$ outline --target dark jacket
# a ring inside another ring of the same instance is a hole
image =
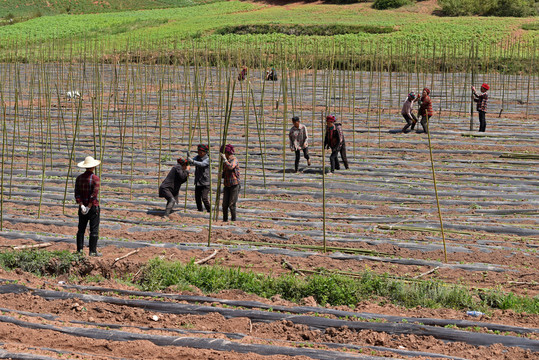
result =
[[[193,163],[195,166],[195,175],[194,184],[197,186],[210,186],[210,166],[209,156],[206,154],[204,157],[196,156],[193,159]]]
[[[163,190],[169,190],[173,196],[178,196],[180,188],[183,183],[187,181],[189,174],[187,170],[183,170],[181,164],[175,164],[172,168],[160,186],[159,191],[159,197],[165,197]]]
[[[334,151],[339,151],[345,143],[344,134],[342,130],[342,123],[335,123],[333,130],[326,129],[326,133],[324,142],[324,146],[329,147]]]

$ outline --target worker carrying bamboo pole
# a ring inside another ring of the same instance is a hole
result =
[[[230,208],[231,221],[236,221],[236,204],[239,196],[240,188],[240,170],[239,163],[235,155],[235,151],[233,145],[228,144],[221,147],[221,156],[223,160],[223,171],[221,175],[224,183],[223,200],[222,204],[223,222],[228,222],[228,211]]]
[[[208,196],[210,189],[210,162],[208,154],[209,149],[208,145],[203,144],[199,144],[197,148],[198,155],[193,158],[189,157],[187,159],[190,165],[195,165],[195,177],[194,181],[195,187],[195,199],[198,211],[203,212],[203,203],[207,212],[210,214],[211,208]]]
[[[336,118],[332,115],[328,115],[326,118],[326,132],[325,136],[324,145],[327,149],[331,149],[330,162],[330,166],[331,170],[330,174],[333,174],[335,170],[340,170],[340,166],[338,158],[340,152],[345,169],[349,169],[349,165],[347,160],[346,151],[346,147],[344,135],[341,123],[336,123]]]
[[[179,158],[166,177],[161,184],[159,188],[159,197],[164,198],[167,200],[166,208],[164,213],[164,217],[168,217],[172,211],[175,204],[178,203],[178,196],[181,184],[185,183],[188,179],[190,167],[188,161],[182,158]]]
[[[481,93],[478,94],[474,86],[471,87],[472,91],[472,97],[473,101],[477,103],[477,109],[479,117],[480,126],[479,128],[479,132],[485,132],[486,128],[486,113],[488,98],[488,91],[490,88],[487,83],[483,83],[481,87]]]
[[[428,133],[429,129],[428,128],[428,124],[434,115],[432,103],[430,96],[430,89],[425,87],[422,92],[422,95],[419,101],[420,108],[419,109],[418,115],[422,117],[420,122],[423,128],[424,133]]]
[[[94,173],[96,167],[102,162],[99,160],[95,160],[92,156],[87,156],[84,161],[77,164],[78,167],[86,169],[84,173],[80,175],[76,178],[74,195],[77,203],[79,205],[78,214],[79,219],[77,236],[76,240],[77,252],[82,252],[84,245],[84,235],[89,221],[90,224],[89,251],[89,256],[102,256],[97,251],[97,245],[99,234],[100,210],[98,197],[100,185],[100,178]]]
[[[292,119],[293,126],[291,128],[289,133],[290,145],[290,149],[295,152],[295,172],[298,172],[301,151],[303,151],[304,158],[307,160],[307,165],[310,166],[311,164],[308,147],[308,131],[305,125],[300,123],[299,117],[295,116]]]
[[[407,124],[403,127],[402,132],[406,134],[409,127],[411,132],[413,130],[418,120],[412,111],[414,102],[418,101],[419,97],[416,97],[414,92],[410,92],[407,97],[403,104],[401,112],[402,115],[406,121]]]

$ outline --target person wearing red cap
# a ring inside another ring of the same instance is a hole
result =
[[[177,164],[173,166],[166,177],[163,181],[159,188],[159,197],[165,198],[167,201],[165,212],[163,216],[168,217],[170,214],[174,206],[178,201],[178,196],[181,184],[185,183],[188,179],[190,167],[188,161],[181,158],[177,159]]]
[[[420,122],[422,126],[425,133],[428,133],[429,129],[428,128],[428,124],[434,114],[433,110],[432,103],[430,96],[430,89],[425,87],[422,92],[422,95],[420,101],[420,106],[418,114],[422,117]]]
[[[188,157],[188,161],[190,165],[195,165],[195,177],[194,181],[195,187],[195,199],[198,211],[202,212],[203,210],[202,203],[209,214],[211,210],[209,199],[208,197],[210,189],[210,164],[209,157],[207,154],[209,150],[208,146],[204,144],[199,144],[197,148],[198,155],[193,158]]]
[[[477,103],[477,109],[479,116],[480,125],[479,130],[481,132],[485,132],[486,128],[486,113],[488,98],[488,94],[489,86],[487,83],[483,83],[481,87],[481,93],[478,94],[474,86],[471,87],[472,91],[472,97],[473,101]]]
[[[221,148],[221,156],[223,160],[223,168],[222,177],[224,185],[222,208],[223,214],[223,222],[228,222],[228,211],[230,208],[231,221],[236,221],[236,204],[239,196],[240,188],[240,171],[238,159],[234,156],[235,152],[233,145],[228,144]]]
[[[342,123],[336,123],[335,117],[329,114],[326,118],[326,132],[324,142],[324,146],[328,149],[332,150],[330,157],[331,175],[336,170],[340,170],[340,165],[338,159],[338,155],[340,151],[345,168],[349,170],[349,167],[346,155],[345,143],[344,134],[342,130]]]
[[[245,79],[247,75],[247,67],[245,66],[243,66],[241,71],[238,75],[238,80],[241,81],[245,80]]]

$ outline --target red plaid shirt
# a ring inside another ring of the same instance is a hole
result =
[[[488,96],[487,90],[483,93],[479,93],[479,94],[474,90],[473,92],[474,96],[474,100],[477,104],[477,110],[480,111],[486,112],[487,108]]]
[[[224,186],[229,187],[234,185],[238,185],[240,182],[240,178],[239,163],[237,159],[232,155],[228,160],[228,162],[223,162],[223,170],[222,177],[224,180]]]
[[[87,171],[80,175],[76,178],[75,189],[75,198],[77,203],[87,206],[91,203],[94,206],[99,206],[98,196],[100,185],[100,178],[92,172],[87,170]]]

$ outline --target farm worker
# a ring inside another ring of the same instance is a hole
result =
[[[181,184],[185,183],[188,179],[190,167],[188,161],[182,158],[179,158],[166,177],[161,184],[159,188],[159,197],[164,197],[167,201],[165,212],[163,216],[168,217],[170,214],[174,206],[178,201],[178,196]]]
[[[222,153],[220,154],[223,160],[223,167],[222,178],[224,182],[224,188],[222,208],[223,214],[223,221],[228,222],[228,211],[230,208],[231,217],[231,221],[236,221],[236,204],[239,196],[240,188],[240,170],[238,160],[234,155],[235,151],[233,145],[228,144],[221,148]]]
[[[420,106],[418,115],[422,116],[421,117],[421,124],[425,133],[428,133],[428,123],[431,119],[434,114],[432,106],[432,102],[430,98],[430,89],[425,87],[422,92],[422,95],[420,101]]]
[[[95,169],[102,161],[93,159],[93,157],[89,156],[83,161],[76,165],[80,168],[86,169],[84,173],[78,176],[75,183],[75,200],[79,206],[78,213],[79,223],[78,221],[77,244],[77,252],[82,252],[84,245],[84,235],[89,221],[90,224],[89,251],[89,256],[102,256],[97,251],[97,245],[99,233],[100,211],[98,196],[100,185],[100,178],[94,174]]]
[[[209,149],[208,145],[203,144],[199,144],[197,148],[198,155],[193,159],[188,156],[188,161],[190,165],[195,165],[195,177],[194,181],[195,187],[195,199],[198,211],[203,211],[202,202],[206,210],[209,213],[211,209],[208,197],[210,189],[210,163],[208,153]]]
[[[483,83],[481,87],[481,93],[478,94],[474,86],[471,87],[472,91],[472,98],[477,104],[477,109],[479,116],[480,125],[479,132],[485,132],[486,128],[486,113],[488,98],[488,91],[490,87],[487,83]]]
[[[272,67],[271,69],[266,72],[266,80],[271,81],[277,81],[278,79],[278,77],[275,69]]]
[[[407,98],[403,104],[403,106],[401,111],[402,115],[406,121],[407,123],[402,130],[403,133],[407,133],[407,129],[411,126],[410,130],[413,130],[417,121],[417,117],[413,114],[412,110],[414,102],[416,102],[419,98],[415,96],[415,92],[410,92],[407,97]]]
[[[295,172],[298,172],[299,163],[300,159],[300,152],[303,151],[304,158],[307,160],[307,165],[310,166],[311,165],[309,153],[308,148],[308,132],[306,126],[300,123],[299,117],[295,116],[292,119],[293,126],[291,128],[289,133],[290,143],[290,149],[295,152]]]
[[[239,75],[238,76],[238,80],[241,81],[245,80],[247,73],[247,67],[245,66],[243,66],[241,71]]]
[[[330,162],[331,170],[330,174],[333,174],[335,170],[340,170],[340,165],[338,160],[338,156],[339,152],[340,152],[345,168],[349,169],[348,163],[346,155],[345,143],[344,134],[342,130],[342,124],[336,122],[335,116],[329,115],[326,118],[326,131],[324,143],[325,148],[332,150],[330,157]]]

